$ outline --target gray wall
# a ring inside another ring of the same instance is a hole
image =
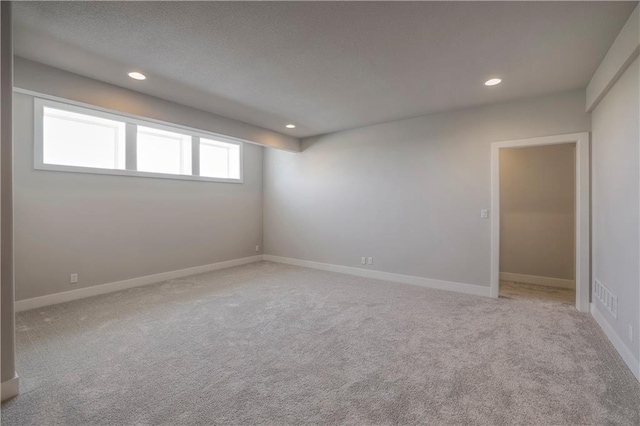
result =
[[[265,250],[267,254],[329,263],[484,286],[490,286],[490,220],[480,219],[480,209],[490,207],[490,142],[591,130],[589,116],[584,110],[584,89],[551,96],[457,111],[376,125],[304,140],[302,152],[298,154],[269,150],[265,153],[264,210]],[[374,256],[374,266],[360,266],[360,256]]]
[[[500,271],[527,275],[574,280],[575,266],[575,144],[503,149],[500,152]]]
[[[639,91],[640,69],[639,61],[637,58],[604,97],[592,112],[592,132],[592,176],[593,268],[594,278],[609,288],[618,298],[618,320],[605,313],[604,317],[611,325],[636,358],[640,358],[639,341],[640,309],[639,305],[640,279],[639,263],[640,253],[640,180],[638,160],[639,156],[640,134],[639,126],[640,108]],[[634,343],[628,337],[628,327],[631,323],[634,327]]]
[[[298,152],[300,145],[298,139],[287,135],[182,105],[82,76],[22,58],[15,57],[15,79],[14,83],[16,87],[105,108],[181,125],[234,137],[266,146]]]
[[[16,93],[14,100],[15,162],[15,201],[16,299],[20,300],[84,287],[255,255],[255,245],[262,245],[262,167],[263,147],[245,143],[244,158],[244,184],[189,181],[33,170],[33,97]],[[71,273],[79,273],[79,284],[71,285],[68,279]]]
[[[14,325],[13,231],[12,178],[12,53],[11,2],[1,2],[0,7],[0,66],[0,97],[1,101],[0,116],[0,150],[1,162],[0,166],[1,194],[1,224],[0,228],[1,244],[1,287],[0,291],[1,313],[1,382],[12,379],[15,375]]]

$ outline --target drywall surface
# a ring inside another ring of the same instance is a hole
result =
[[[16,93],[14,101],[15,155],[14,169],[15,193],[16,300],[20,300],[79,288],[256,255],[255,246],[262,245],[262,147],[245,143],[244,156],[244,184],[189,181],[33,170],[33,97]],[[79,273],[79,284],[70,285],[70,273]]]
[[[0,252],[1,273],[0,277],[1,315],[0,342],[1,352],[0,381],[4,383],[14,378],[15,374],[15,327],[14,304],[13,234],[12,173],[12,84],[13,77],[12,26],[11,2],[1,2],[0,7],[0,125],[1,188],[0,233],[1,237]],[[2,389],[2,398],[11,397],[15,393]]]
[[[640,6],[636,6],[611,46],[608,51],[605,57],[592,77],[586,89],[586,108],[590,113],[597,104],[613,85],[630,64],[637,58],[640,53]]]
[[[636,358],[640,358],[639,342],[640,308],[638,304],[640,297],[640,273],[638,264],[640,256],[640,177],[638,165],[640,137],[639,122],[640,118],[639,95],[640,66],[637,58],[600,102],[593,112],[592,154],[593,172],[592,178],[593,268],[593,277],[609,288],[618,299],[618,319],[614,319],[597,300],[592,301],[604,312],[604,316]],[[629,340],[628,331],[629,324],[634,327],[633,341]]]
[[[575,144],[500,149],[500,271],[519,274],[574,280],[575,271]]]
[[[293,151],[299,151],[300,145],[299,140],[293,137],[207,112],[182,105],[82,76],[22,58],[17,57],[15,63],[15,80],[14,85],[18,88],[84,103],[104,108],[190,127],[201,130],[217,133],[266,146]]]
[[[490,286],[490,220],[480,218],[480,210],[490,207],[490,142],[591,130],[589,116],[584,111],[584,90],[579,90],[555,95],[392,122],[303,140],[303,151],[295,154],[271,150],[265,152],[264,207],[265,250],[267,254],[484,286]],[[373,256],[373,265],[360,265],[361,256]]]

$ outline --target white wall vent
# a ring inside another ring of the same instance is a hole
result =
[[[607,309],[616,320],[617,318],[618,298],[614,296],[610,289],[605,286],[596,279],[594,282],[594,295]]]

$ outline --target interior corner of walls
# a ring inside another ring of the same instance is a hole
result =
[[[499,277],[501,281],[509,281],[530,284],[549,287],[575,289],[575,280],[558,278],[550,277],[529,275],[523,274],[504,272],[500,272]]]
[[[90,286],[68,291],[58,292],[26,299],[19,300],[15,302],[15,306],[16,312],[21,312],[46,306],[58,304],[86,298],[153,284],[157,284],[162,282],[210,272],[222,269],[239,266],[262,261],[264,257],[261,253],[257,255],[193,267],[122,280],[108,283]]]
[[[328,263],[270,255],[264,255],[264,260],[274,262],[315,269],[328,271],[374,279],[411,285],[439,290],[449,291],[477,296],[490,297],[490,287],[478,285],[448,281],[388,272],[377,270],[373,270]]]
[[[19,392],[19,378],[17,374],[12,378],[7,380],[0,383],[0,398],[2,402],[12,398],[18,396]]]
[[[640,5],[638,5],[631,14],[593,75],[586,88],[586,112],[591,112],[597,105],[625,71],[640,54]]]
[[[591,302],[590,309],[591,313],[596,322],[622,358],[624,362],[634,375],[639,382],[640,380],[640,360],[635,357],[632,352],[627,346],[624,341],[616,332],[606,319],[604,314],[600,310],[596,302]]]

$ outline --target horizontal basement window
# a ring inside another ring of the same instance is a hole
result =
[[[47,107],[43,108],[43,163],[83,167],[114,169],[125,169],[125,123],[118,121]]]
[[[192,139],[189,135],[166,131],[149,127],[137,126],[136,149],[137,171],[186,175],[192,175]]]
[[[238,183],[242,183],[242,143],[223,136],[197,132],[162,123],[147,121],[118,114],[44,99],[36,98],[34,103],[35,113],[35,169],[45,170],[131,176]]]
[[[201,176],[216,178],[222,178],[239,179],[240,163],[240,146],[209,139],[201,138],[199,144],[200,156],[199,171]]]

